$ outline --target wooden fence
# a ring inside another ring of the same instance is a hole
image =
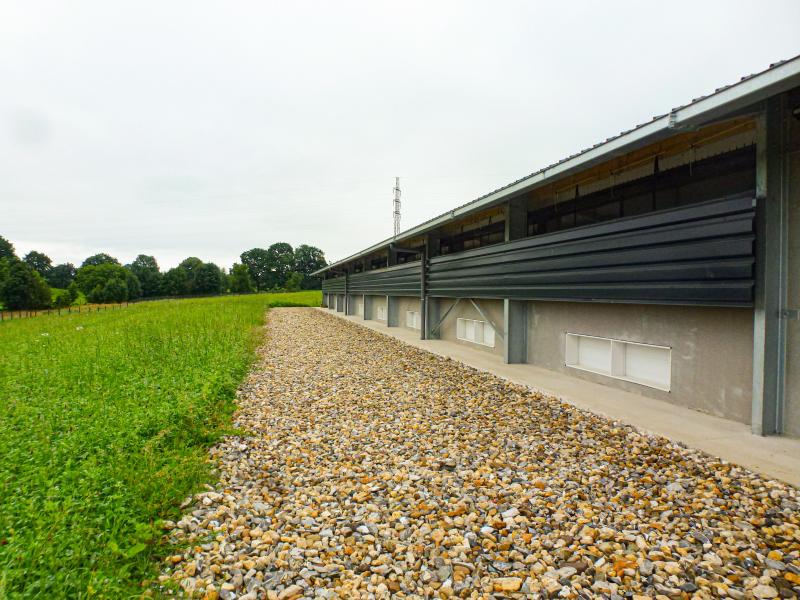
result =
[[[0,310],[0,322],[8,320],[27,318],[45,315],[59,315],[88,313],[121,309],[128,306],[129,302],[122,303],[88,304],[58,308],[53,308],[37,310]]]

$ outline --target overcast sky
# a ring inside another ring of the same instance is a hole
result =
[[[333,261],[391,235],[393,177],[401,176],[404,230],[576,151],[800,51],[800,5],[799,1],[583,2],[485,1],[321,2],[157,2],[0,0],[0,234],[14,242],[20,254],[36,248],[58,262],[81,260],[103,250],[128,263],[139,253],[153,254],[165,268],[191,255],[229,267],[243,250],[280,241],[318,245]]]

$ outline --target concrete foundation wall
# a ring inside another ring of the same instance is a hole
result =
[[[530,302],[528,318],[528,363],[603,384],[748,424],[751,417],[752,378],[753,314],[752,309],[664,306],[648,305]],[[565,366],[565,336],[569,332],[671,347],[671,391],[667,392],[641,385]]]
[[[787,123],[788,127],[787,146],[787,179],[789,199],[788,238],[788,282],[787,307],[791,309],[800,309],[800,121],[790,118]],[[791,320],[787,321],[785,401],[784,399],[784,431],[787,435],[800,436],[800,320]]]
[[[363,317],[364,313],[364,300],[363,295],[350,295],[351,309],[351,314]]]
[[[384,314],[386,314],[387,302],[386,296],[382,295],[374,295],[369,297],[371,298],[370,305],[371,310],[365,316],[366,319],[373,320],[385,324],[388,319],[378,319],[378,311],[379,307],[384,308]]]
[[[420,312],[420,299],[417,297],[398,297],[396,298],[398,309],[398,326],[408,329],[412,329],[407,327],[406,326],[406,311],[413,311]]]
[[[457,319],[461,318],[479,320],[483,321],[484,319],[468,299],[462,299],[448,314],[439,331],[438,339],[455,342],[472,348],[503,356],[503,341],[502,337],[503,317],[503,300],[487,300],[479,299],[474,301],[482,308],[481,309],[498,328],[495,332],[495,343],[494,348],[484,345],[457,339]],[[442,298],[432,299],[439,304],[439,316],[443,315],[456,300]]]

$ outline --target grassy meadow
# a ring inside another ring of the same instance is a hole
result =
[[[142,595],[141,582],[158,573],[160,519],[177,517],[182,499],[213,479],[205,450],[227,429],[234,406],[235,391],[251,362],[265,312],[269,306],[320,305],[321,292],[300,292],[137,303],[121,310],[78,315],[46,316],[0,323],[0,598],[128,598]]]

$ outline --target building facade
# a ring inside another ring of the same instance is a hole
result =
[[[494,192],[322,269],[324,305],[333,310],[419,331],[421,338],[452,340],[502,356],[506,362],[531,364],[749,424],[754,433],[800,436],[800,214],[800,56],[703,97]]]

